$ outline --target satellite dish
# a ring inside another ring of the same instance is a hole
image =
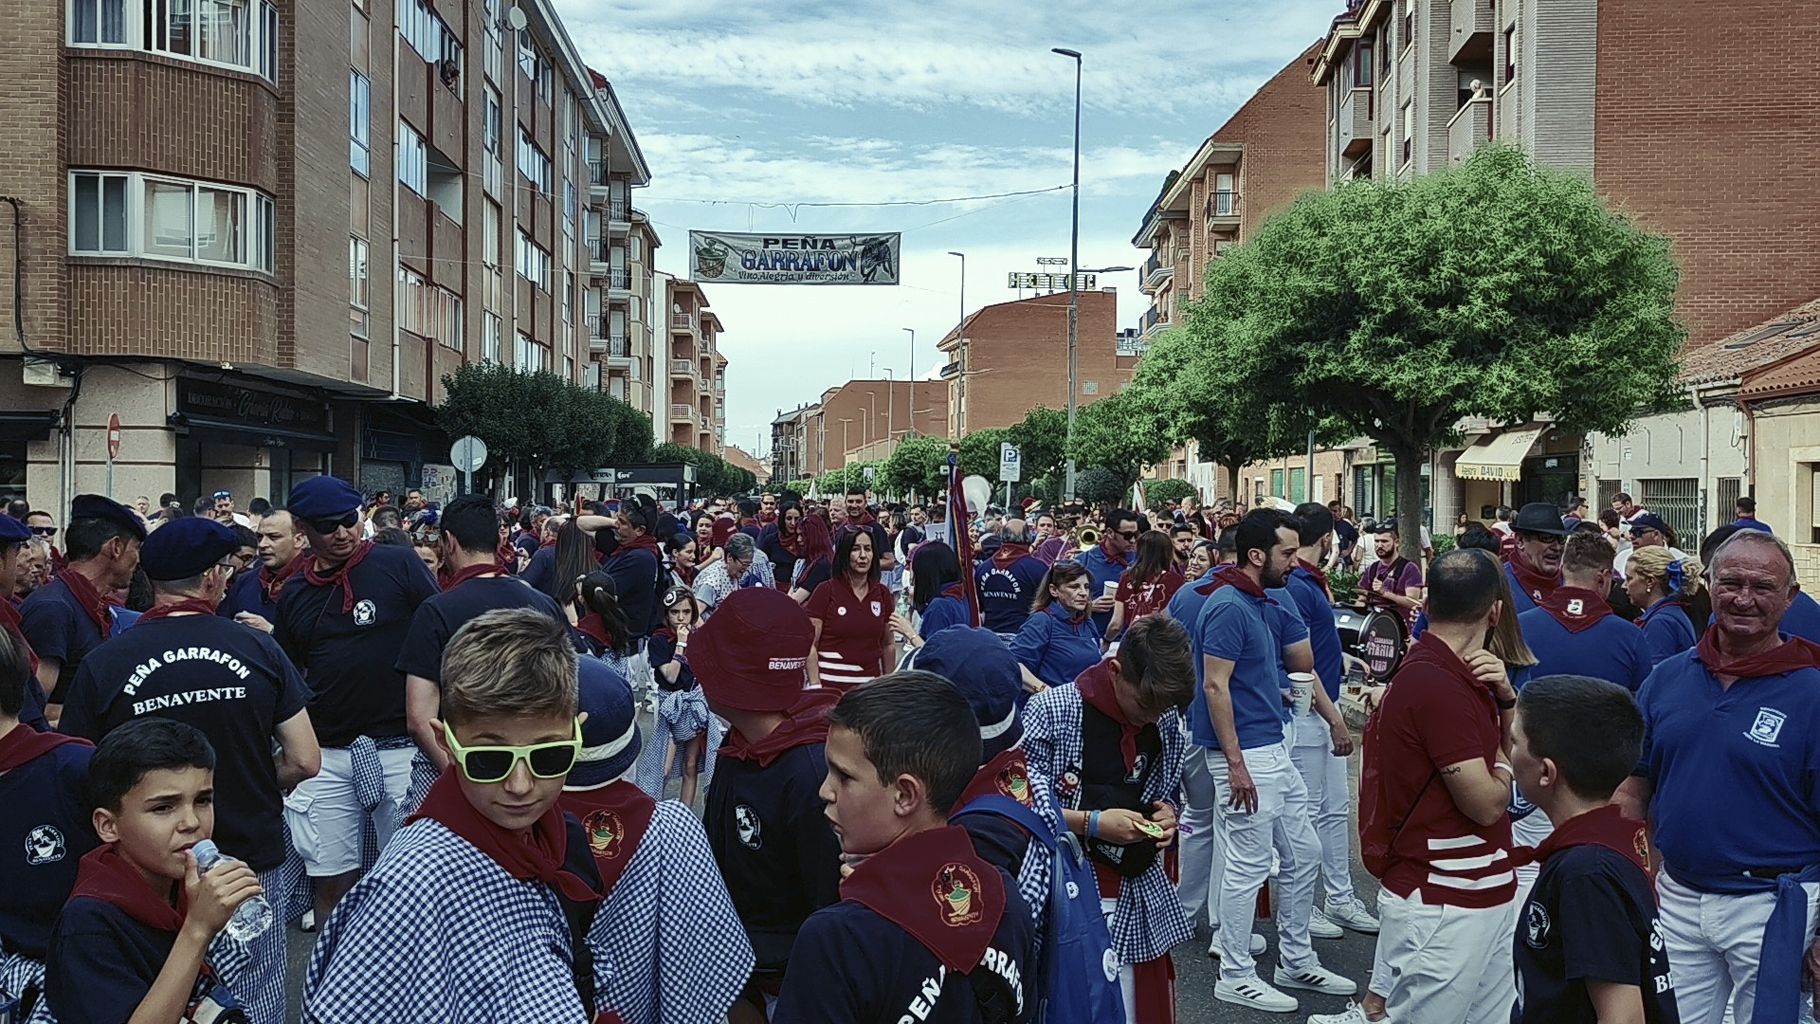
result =
[[[971,514],[977,515],[983,512],[990,500],[992,485],[986,478],[976,475],[969,475],[962,480],[962,491]]]
[[[507,9],[506,20],[510,28],[516,31],[523,31],[529,22],[527,16],[520,6],[515,5]]]

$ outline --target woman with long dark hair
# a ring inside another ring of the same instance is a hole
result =
[[[1091,619],[1091,579],[1086,568],[1075,562],[1059,562],[1046,574],[1033,604],[1032,613],[1011,643],[1011,651],[1020,663],[1024,684],[1032,693],[1069,683],[1100,660],[1101,644]]]
[[[692,534],[678,532],[671,535],[664,545],[666,568],[669,574],[668,587],[692,588],[698,572],[697,564],[698,548]]]
[[[800,604],[805,604],[816,589],[832,577],[835,553],[831,534],[826,523],[820,516],[811,515],[804,517],[799,526],[801,541],[801,551],[796,564],[795,575],[791,585],[790,596]]]
[[[759,547],[771,564],[774,578],[779,589],[790,590],[792,569],[802,552],[802,539],[799,527],[804,517],[800,506],[793,502],[785,502],[780,507],[776,522],[765,527],[761,533]]]
[[[593,538],[584,533],[574,518],[564,522],[558,532],[555,548],[553,572],[550,577],[555,592],[550,594],[561,606],[568,607],[574,605],[577,581],[596,569],[599,563]]]
[[[1174,548],[1168,533],[1152,529],[1138,539],[1136,562],[1121,575],[1115,595],[1115,604],[1103,641],[1108,646],[1121,637],[1130,624],[1143,616],[1163,611],[1186,579],[1182,572],[1174,567]]]
[[[896,611],[893,597],[880,581],[879,557],[873,546],[874,532],[859,528],[843,528],[833,561],[840,573],[817,587],[806,604],[815,635],[808,662],[811,684],[839,689],[849,688],[896,669],[896,649],[890,622]]]
[[[575,631],[581,638],[587,653],[616,664],[622,663],[634,651],[633,635],[619,602],[617,586],[612,576],[604,570],[596,569],[570,583],[574,596],[570,605],[576,618]]]
[[[941,541],[927,541],[917,546],[910,560],[910,572],[913,583],[911,594],[911,609],[916,618],[914,624],[893,622],[894,628],[916,647],[943,629],[956,625],[969,626],[971,617],[964,593],[959,560],[953,549]]]

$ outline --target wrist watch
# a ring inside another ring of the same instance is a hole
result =
[[[1508,700],[1498,697],[1494,693],[1494,700],[1497,707],[1500,711],[1506,711],[1514,709],[1518,703],[1514,696]]]

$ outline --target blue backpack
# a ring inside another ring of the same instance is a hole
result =
[[[1126,1019],[1118,977],[1119,965],[1102,910],[1093,870],[1078,839],[1064,830],[1058,837],[1044,819],[1017,800],[997,795],[979,796],[951,816],[951,820],[969,814],[994,814],[1020,824],[1051,856],[1050,887],[1038,960],[1036,992],[1039,1007],[1031,1019],[1039,1024],[1099,1024]],[[1050,803],[1060,821],[1060,807]]]

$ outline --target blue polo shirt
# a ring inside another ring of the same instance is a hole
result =
[[[1048,568],[1045,563],[1031,555],[1024,555],[1003,566],[990,559],[984,562],[975,570],[983,627],[1001,634],[1016,633],[1032,613],[1030,608]]]
[[[1559,674],[1581,675],[1606,680],[1636,692],[1655,664],[1647,649],[1643,631],[1615,614],[1607,613],[1579,632],[1571,631],[1545,609],[1538,607],[1519,614],[1518,620],[1524,640],[1539,660],[1530,672],[1532,679]]]
[[[1123,561],[1114,561],[1105,554],[1101,546],[1095,545],[1077,555],[1075,561],[1086,569],[1092,581],[1091,596],[1096,600],[1107,593],[1105,586],[1109,583],[1116,585],[1125,571],[1133,565],[1135,560],[1129,553]],[[1111,610],[1103,613],[1097,613],[1091,616],[1099,636],[1103,636],[1111,623]]]
[[[1693,648],[1697,642],[1695,629],[1683,605],[1671,598],[1662,598],[1650,606],[1637,623],[1653,666],[1675,655]],[[1786,615],[1783,625],[1787,626]]]
[[[61,704],[83,658],[103,641],[100,628],[88,615],[62,580],[53,578],[32,592],[20,605],[21,632],[40,659],[60,661],[59,678],[47,698],[50,703]]]
[[[1070,622],[1068,615],[1058,602],[1052,602],[1041,611],[1031,614],[1010,644],[1011,653],[1039,679],[1050,686],[1067,685],[1101,659],[1100,631],[1095,627],[1091,615],[1078,624]]]
[[[91,827],[91,810],[81,792],[94,748],[86,743],[64,743],[0,775],[0,805],[8,809],[0,822],[0,943],[38,961],[46,958],[53,921],[75,883],[80,858],[99,843]],[[0,750],[22,738],[10,732],[0,739]]]
[[[965,599],[947,595],[935,597],[922,612],[918,626],[920,636],[925,642],[942,630],[955,625],[968,626],[970,617]]]
[[[1280,638],[1268,609],[1277,598],[1256,598],[1231,585],[1218,590],[1204,603],[1195,632],[1196,662],[1208,655],[1234,663],[1229,689],[1240,748],[1252,749],[1283,742],[1284,720],[1282,647],[1297,640]],[[1197,686],[1190,714],[1192,739],[1204,748],[1219,749],[1219,741],[1213,729],[1204,688]]]
[[[1330,700],[1337,700],[1344,675],[1343,646],[1334,620],[1332,606],[1323,587],[1315,575],[1298,565],[1292,572],[1285,589],[1293,599],[1295,608],[1308,636],[1313,653],[1315,669]]]
[[[1509,583],[1512,596],[1513,611],[1519,615],[1537,607],[1536,602],[1507,562],[1504,566],[1504,571]],[[1423,625],[1426,626],[1425,615]]]
[[[1672,656],[1654,669],[1638,696],[1646,730],[1642,756],[1633,772],[1654,784],[1650,811],[1656,842],[1670,870],[1712,875],[1733,874],[1756,868],[1796,867],[1820,863],[1820,791],[1813,779],[1820,756],[1820,670],[1805,668],[1777,675],[1737,680],[1727,691],[1691,651]]]
[[[1803,591],[1797,592],[1793,601],[1780,623],[1779,630],[1783,633],[1802,638],[1820,644],[1820,603]]]

